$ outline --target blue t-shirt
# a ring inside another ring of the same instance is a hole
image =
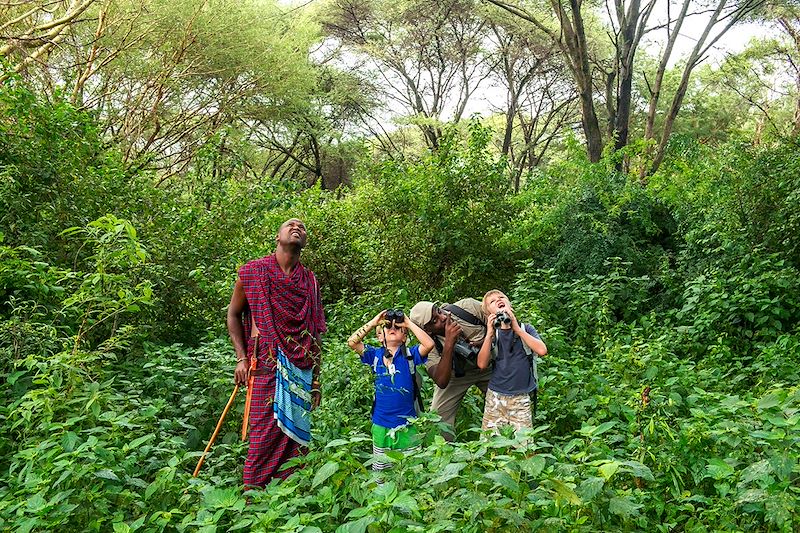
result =
[[[494,369],[488,387],[495,392],[508,395],[515,395],[528,394],[537,388],[537,383],[532,371],[528,357],[523,346],[523,341],[510,329],[495,329],[497,353],[494,362]],[[525,324],[525,331],[534,337],[540,339],[538,332],[531,325]],[[537,354],[531,353],[534,358]]]
[[[409,417],[415,417],[414,398],[414,389],[409,364],[405,356],[402,345],[394,356],[391,364],[394,365],[394,375],[390,374],[390,369],[384,364],[383,357],[385,351],[383,347],[377,348],[367,345],[361,356],[361,362],[374,368],[375,376],[375,408],[372,418],[372,423],[388,428],[393,428],[406,424]],[[413,359],[417,369],[426,362],[427,358],[420,355],[419,345],[414,345],[408,350]]]

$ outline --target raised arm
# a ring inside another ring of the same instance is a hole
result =
[[[356,331],[348,338],[348,346],[353,350],[359,354],[363,353],[365,348],[363,340],[368,333],[377,326],[385,313],[386,310],[382,311]]]
[[[547,355],[548,351],[546,345],[542,340],[535,337],[520,327],[517,332],[517,333],[524,343],[539,356],[543,356]]]
[[[434,347],[434,342],[430,335],[408,318],[408,316],[405,316],[403,325],[412,331],[420,343],[420,355],[425,358]]]
[[[525,330],[516,319],[511,309],[506,310],[511,318],[512,329],[527,346],[539,356],[545,356],[548,352],[546,345],[542,340],[535,337],[526,331]]]
[[[462,332],[461,328],[455,320],[453,320],[452,316],[448,316],[445,326],[445,339],[439,363],[433,369],[431,377],[438,387],[443,389],[447,387],[451,378],[452,370],[452,363],[454,355],[455,343]]]
[[[477,357],[477,366],[482,370],[488,368],[491,360],[491,348],[495,333],[494,322],[496,315],[493,313],[487,317],[487,326],[486,324],[487,331]]]

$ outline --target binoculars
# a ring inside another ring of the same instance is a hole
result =
[[[497,313],[493,324],[495,328],[500,328],[504,324],[511,324],[511,319],[505,311],[501,311]]]
[[[477,369],[477,358],[479,351],[478,347],[473,346],[461,338],[456,340],[454,347],[454,355],[452,361],[453,372],[455,377],[463,377],[468,369],[471,370]]]
[[[478,348],[459,338],[455,343],[454,347],[454,351],[456,355],[463,357],[463,358],[476,364],[477,366],[477,357],[479,352]]]
[[[399,309],[388,309],[385,314],[384,317],[388,325],[394,322],[400,324],[404,322],[405,316],[403,311]]]

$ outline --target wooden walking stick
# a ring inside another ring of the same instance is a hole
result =
[[[197,477],[206,455],[210,449],[214,442],[223,424],[225,418],[229,410],[232,405],[239,388],[238,383],[234,388],[234,389],[225,407],[214,431],[205,449],[198,462],[193,474],[193,477]]]
[[[249,418],[251,406],[255,373],[257,361],[258,345],[258,331],[254,337],[254,346],[253,355],[250,361],[250,369],[245,404],[241,434],[241,440],[244,441],[247,439],[248,431]]]

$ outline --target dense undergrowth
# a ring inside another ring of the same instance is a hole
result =
[[[736,141],[714,150],[679,137],[672,145],[669,160],[646,186],[615,171],[613,160],[591,165],[573,155],[530,178],[520,194],[510,194],[504,164],[488,152],[486,130],[474,123],[464,138],[452,131],[437,154],[418,161],[364,166],[352,189],[333,194],[288,183],[215,182],[199,170],[185,188],[153,188],[148,176],[123,170],[113,148],[103,146],[92,119],[65,105],[42,103],[19,85],[2,90],[0,134],[0,371],[4,382],[0,412],[0,529],[12,531],[454,531],[742,531],[794,531],[800,527],[800,370],[800,324],[797,192],[800,166],[792,142],[757,148]],[[417,298],[477,297],[493,286],[508,290],[523,320],[537,325],[551,352],[540,365],[540,408],[531,434],[488,439],[479,436],[482,400],[473,393],[464,402],[454,444],[440,438],[436,418],[428,413],[417,422],[427,442],[420,452],[399,462],[378,487],[369,466],[370,376],[343,343],[348,334],[383,306],[409,307]],[[232,389],[233,354],[223,334],[223,311],[237,264],[269,251],[278,222],[290,214],[304,217],[311,231],[305,260],[319,274],[325,293],[328,323],[323,374],[323,404],[314,416],[315,441],[298,474],[265,490],[243,494],[240,485],[245,446],[237,440],[244,398],[238,401],[197,480],[190,475]]]

